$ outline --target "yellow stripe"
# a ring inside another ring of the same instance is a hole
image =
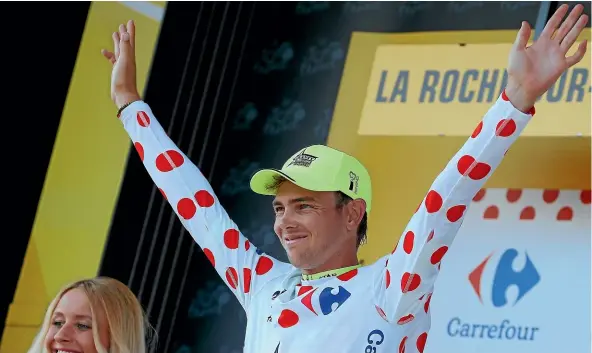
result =
[[[130,144],[129,139],[117,120],[115,108],[109,97],[109,90],[111,67],[99,52],[103,48],[112,48],[111,33],[117,29],[119,24],[131,19],[136,20],[137,36],[137,63],[139,91],[143,92],[160,26],[159,22],[138,14],[122,4],[115,2],[93,2],[90,8],[53,152],[38,207],[36,217],[14,299],[9,311],[0,352],[5,353],[26,352],[40,324],[47,305],[61,287],[69,281],[97,275],[102,254],[123,175]]]
[[[302,274],[302,280],[307,281],[315,280],[323,278],[338,276],[339,276],[352,270],[361,267],[361,264],[357,264],[359,265],[355,265],[343,268],[326,271],[314,274]]]

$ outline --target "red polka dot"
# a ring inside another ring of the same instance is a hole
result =
[[[471,138],[475,138],[481,133],[483,125],[483,123],[481,120],[473,132],[471,136]]]
[[[214,198],[208,191],[204,190],[200,190],[194,195],[197,202],[200,207],[211,207],[214,203]]]
[[[508,201],[508,202],[513,203],[519,200],[522,194],[522,190],[520,189],[508,189],[506,193],[506,197]]]
[[[419,352],[419,353],[423,353],[427,339],[428,334],[425,332],[418,337],[416,342],[416,346]]]
[[[297,314],[293,311],[288,309],[283,309],[278,319],[278,324],[283,328],[288,328],[293,326],[297,324],[299,320],[299,318]]]
[[[583,204],[590,204],[591,202],[591,190],[583,190],[580,195],[580,199]]]
[[[477,162],[477,164],[475,160],[472,156],[466,155],[459,159],[457,165],[457,169],[459,173],[470,178],[474,180],[480,180],[484,178],[488,175],[491,170],[491,166],[485,163]]]
[[[533,220],[535,217],[535,209],[531,206],[527,206],[521,211],[520,215],[520,219],[523,220]]]
[[[430,259],[431,263],[435,265],[441,261],[443,257],[446,253],[448,249],[448,246],[442,246],[433,253]]]
[[[401,289],[403,293],[406,293],[414,290],[418,288],[421,282],[421,277],[417,274],[412,274],[408,272],[405,272],[402,277],[401,280]]]
[[[265,256],[261,256],[258,261],[256,265],[255,271],[257,275],[261,275],[265,274],[270,271],[273,266],[273,262],[270,258]]]
[[[375,307],[379,315],[382,318],[386,321],[388,321],[387,317],[384,311],[379,307],[375,305]]]
[[[248,268],[243,268],[243,287],[244,293],[248,293],[250,292],[251,280],[251,270]]]
[[[337,277],[339,280],[344,281],[348,281],[354,277],[358,274],[358,270],[356,268],[338,276]]]
[[[183,198],[177,202],[177,211],[178,213],[183,219],[188,220],[192,218],[195,214],[197,210],[195,204],[192,199],[187,198]]]
[[[387,258],[385,262],[385,267],[387,267],[389,262],[389,258]]]
[[[213,266],[215,267],[215,258],[211,250],[207,248],[204,248],[203,251],[205,255]]]
[[[515,121],[512,119],[503,119],[498,122],[498,123],[496,127],[496,135],[502,137],[508,137],[512,135],[516,130],[517,127]]]
[[[529,111],[526,113],[532,116],[534,116],[536,114],[536,110],[534,106],[532,107],[531,107]]]
[[[250,247],[250,242],[247,240],[246,239],[244,246],[245,246],[245,250],[248,251]]]
[[[490,206],[484,211],[483,218],[486,219],[497,219],[499,216],[499,210],[497,206],[493,205],[491,206]]]
[[[297,296],[299,296],[313,289],[313,287],[311,286],[301,286],[298,291]]]
[[[239,243],[239,233],[237,230],[233,229],[228,229],[224,234],[224,242],[225,246],[229,249],[238,249]]]
[[[162,195],[165,199],[165,200],[169,200],[168,199],[163,189],[159,188],[159,190]]]
[[[544,190],[543,195],[543,200],[547,203],[552,203],[557,200],[557,199],[559,195],[559,190]]]
[[[407,336],[404,336],[399,345],[399,349],[398,353],[405,353],[405,347],[407,339]]]
[[[561,208],[558,213],[557,216],[557,220],[560,221],[568,221],[572,220],[573,216],[573,211],[571,207],[567,206]]]
[[[438,211],[439,211],[442,206],[443,202],[442,197],[436,191],[432,190],[430,190],[427,195],[425,201],[425,203],[426,209],[428,213],[434,213]]]
[[[466,209],[466,205],[456,205],[458,206],[454,206],[449,209],[448,210],[446,214],[449,221],[454,223],[462,218]]]
[[[411,254],[414,244],[414,234],[412,231],[408,231],[405,235],[404,238],[403,247],[404,251],[408,254]]]
[[[134,146],[142,162],[143,160],[144,162],[144,149],[141,143],[140,142],[136,142],[135,141]]]
[[[432,240],[434,236],[434,230],[432,230],[429,234],[426,242],[428,242]]]
[[[234,289],[236,289],[238,284],[238,275],[237,270],[232,267],[228,267],[225,273],[226,279],[230,286]]]
[[[415,318],[411,313],[400,318],[397,322],[397,324],[402,325],[406,324],[410,322]]]
[[[385,275],[386,288],[388,289],[389,288],[391,279],[389,270],[387,268]]]
[[[486,190],[484,189],[480,189],[475,195],[472,200],[475,202],[477,202],[481,201],[484,197],[486,193]]]
[[[158,155],[156,159],[156,168],[161,172],[168,172],[183,165],[184,159],[182,155],[178,152],[174,150],[169,150],[165,152]]]
[[[509,99],[505,91],[505,89],[504,89],[501,94],[501,96],[502,100],[507,101],[509,101]]]
[[[137,114],[137,121],[140,126],[145,127],[149,126],[150,124],[150,119],[147,113],[143,111],[139,111]]]
[[[428,313],[429,308],[432,295],[431,293],[430,293],[425,303],[424,304],[424,309],[425,313]]]

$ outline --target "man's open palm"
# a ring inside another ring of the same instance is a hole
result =
[[[509,57],[508,70],[509,80],[516,84],[525,95],[533,102],[547,91],[567,69],[580,61],[584,57],[587,47],[587,41],[581,42],[576,52],[570,56],[566,56],[569,51],[588,22],[588,15],[582,15],[584,7],[580,5],[575,6],[567,18],[561,23],[568,10],[568,5],[561,5],[548,22],[540,36],[531,46],[527,46],[531,33],[531,29],[527,22],[523,22]]]
[[[130,20],[126,26],[120,24],[118,32],[114,32],[112,36],[114,45],[113,52],[103,49],[102,52],[103,56],[113,64],[113,68],[111,78],[111,97],[115,104],[120,107],[129,102],[140,99],[137,89],[136,78],[135,47],[135,26],[134,22]]]

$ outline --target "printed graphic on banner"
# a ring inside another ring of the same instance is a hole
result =
[[[486,308],[494,308],[513,307],[540,282],[541,277],[526,251],[520,251],[514,248],[496,250],[485,257],[483,261],[468,274],[468,281],[473,289],[477,299]],[[516,325],[507,318],[495,323],[485,323],[465,322],[459,317],[453,317],[448,324],[448,335],[452,337],[459,337],[477,339],[490,339],[530,341],[534,340],[539,327]],[[519,269],[514,265],[522,256],[525,260],[524,266]],[[510,291],[514,292],[514,297],[509,296]]]
[[[509,287],[515,285],[518,289],[518,296],[511,305],[515,305],[529,292],[537,285],[541,278],[530,257],[525,252],[526,264],[522,270],[516,271],[513,268],[513,262],[519,256],[519,252],[515,249],[511,248],[504,251],[497,263],[493,281],[488,287],[491,291],[491,302],[494,307],[502,307],[508,304],[506,292]],[[483,303],[483,299],[481,294],[482,286],[481,280],[485,269],[487,265],[493,266],[491,259],[494,254],[489,254],[469,275],[469,280],[479,300]]]
[[[473,129],[475,120],[482,116],[497,98],[507,83],[508,76],[505,69],[512,44],[428,45],[393,45],[380,45],[376,50],[358,132],[363,135],[457,135],[464,136]],[[552,136],[590,135],[590,97],[591,87],[589,62],[590,56],[589,51],[581,62],[568,70],[548,92],[539,98],[537,119],[525,129],[525,135]]]

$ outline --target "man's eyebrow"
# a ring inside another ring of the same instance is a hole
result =
[[[291,199],[288,202],[288,204],[293,204],[295,203],[311,201],[315,201],[316,200],[312,197],[308,196],[306,197],[302,197]],[[282,204],[280,201],[276,200],[274,200],[272,204],[274,205],[272,206],[281,206]]]

